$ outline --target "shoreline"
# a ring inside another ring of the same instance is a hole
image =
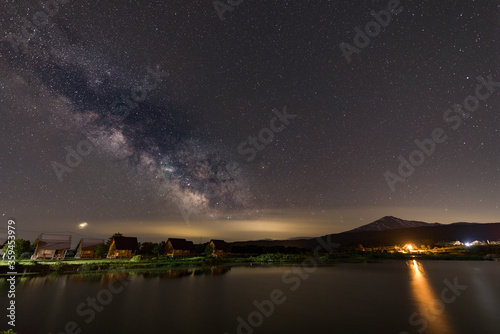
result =
[[[106,259],[89,259],[85,260],[75,259],[68,259],[55,261],[49,260],[36,261],[28,260],[21,260],[16,265],[17,274],[10,274],[6,262],[0,262],[0,278],[11,276],[27,276],[101,274],[118,272],[122,273],[133,272],[155,272],[169,270],[175,270],[180,271],[185,270],[204,271],[216,268],[250,267],[255,266],[288,266],[301,265],[309,256],[300,255],[272,254],[265,254],[254,257],[233,257],[211,258],[204,257],[172,258],[163,257],[159,258]],[[499,255],[489,257],[473,255],[428,255],[398,254],[374,255],[368,254],[364,255],[356,254],[330,254],[320,258],[317,266],[328,266],[340,263],[375,263],[393,260],[405,261],[412,260],[434,261],[438,260],[445,261],[498,261]]]

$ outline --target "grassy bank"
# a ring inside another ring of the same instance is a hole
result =
[[[67,259],[55,261],[47,260],[36,261],[28,260],[21,260],[16,263],[16,271],[20,274],[40,274],[59,273],[63,274],[72,273],[101,272],[129,269],[133,270],[142,269],[181,269],[198,268],[227,265],[270,263],[300,263],[307,257],[303,255],[271,254],[267,254],[253,257],[229,257],[217,258],[201,256],[197,257],[174,258],[168,257],[153,257],[145,258],[138,256],[131,259]],[[0,274],[5,274],[9,271],[6,260],[0,266]]]
[[[231,256],[216,258],[203,256],[182,258],[158,257],[146,257],[137,256],[131,259],[68,259],[56,261],[46,260],[41,261],[21,260],[16,263],[16,270],[18,274],[60,274],[105,272],[117,270],[135,270],[172,269],[185,269],[208,268],[216,266],[263,265],[286,265],[299,264],[313,255],[281,254],[264,254],[256,256]],[[412,259],[431,260],[486,260],[484,256],[462,253],[441,253],[437,254],[433,253],[408,254],[400,253],[382,253],[366,252],[364,253],[337,253],[324,255],[317,259],[318,265],[326,265],[341,262],[375,262],[385,260],[408,260]],[[0,275],[5,275],[8,271],[7,262],[0,262]]]

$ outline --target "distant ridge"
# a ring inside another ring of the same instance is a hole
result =
[[[463,242],[467,241],[471,242],[475,240],[487,240],[500,241],[500,223],[477,223],[459,222],[448,224],[430,223],[406,220],[391,216],[385,216],[373,222],[348,231],[319,237],[323,240],[339,244],[343,247],[355,246],[361,244],[366,247],[388,246],[392,245],[405,244],[409,242],[418,242],[426,239],[436,241],[452,241],[459,240]],[[291,238],[287,240],[278,240],[240,241],[231,243],[234,246],[253,246],[268,247],[275,246],[294,247],[312,249],[318,246],[318,238]]]
[[[473,225],[478,223],[468,222],[456,222],[454,223],[449,224],[452,225]]]
[[[379,231],[384,231],[389,230],[410,228],[417,227],[437,225],[442,225],[438,223],[431,224],[421,221],[406,220],[391,216],[385,216],[373,222],[356,228],[352,230],[346,231],[351,233],[354,232]]]

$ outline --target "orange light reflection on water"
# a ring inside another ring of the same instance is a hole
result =
[[[411,286],[414,297],[419,307],[417,313],[419,315],[413,318],[416,324],[418,321],[418,332],[437,333],[443,334],[450,333],[454,333],[451,323],[446,314],[446,304],[441,301],[440,294],[436,293],[432,287],[426,275],[425,270],[421,263],[415,260],[406,262],[413,274],[411,277]],[[444,283],[442,288],[445,288]]]

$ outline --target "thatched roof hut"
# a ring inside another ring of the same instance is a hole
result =
[[[168,256],[190,256],[192,251],[194,250],[194,245],[192,241],[187,241],[186,239],[170,238],[169,238],[165,247],[165,254]]]
[[[82,238],[79,243],[76,250],[75,258],[96,258],[95,251],[100,244],[104,244],[104,240],[102,239],[84,238]]]
[[[110,246],[108,253],[107,258],[130,258],[134,256],[138,250],[138,242],[136,237],[114,237]]]
[[[66,251],[71,248],[71,235],[63,235],[42,233],[37,239],[35,243],[36,245],[35,251],[32,257],[33,260],[44,259],[64,259],[66,255]]]

